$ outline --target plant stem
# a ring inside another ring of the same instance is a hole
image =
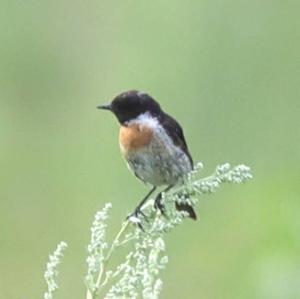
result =
[[[118,244],[119,242],[120,237],[121,237],[128,227],[129,223],[129,220],[125,220],[127,221],[123,222],[122,226],[120,230],[113,241],[111,246],[104,261],[100,270],[99,273],[96,284],[97,290],[100,286],[101,280],[105,269],[107,266],[111,256],[114,250]]]
[[[111,246],[108,252],[106,257],[103,262],[100,266],[99,272],[96,283],[95,288],[96,291],[94,292],[88,289],[87,292],[86,299],[95,299],[96,297],[97,291],[98,291],[100,287],[103,274],[104,273],[109,261],[112,254],[117,245],[118,245],[120,237],[122,236],[127,229],[129,225],[130,221],[128,220],[127,220],[123,222],[123,223],[120,230],[113,241]]]
[[[96,299],[97,294],[99,290],[101,287],[101,282],[103,274],[108,265],[108,264],[113,253],[116,248],[120,243],[120,239],[124,233],[125,233],[131,222],[129,218],[128,220],[127,220],[123,222],[120,230],[117,234],[113,241],[111,246],[109,249],[105,259],[103,261],[100,266],[99,273],[97,278],[95,287],[95,291],[91,291],[90,289],[87,289],[86,299]],[[143,210],[148,207],[148,206],[153,205],[153,200],[150,200],[146,203],[145,203],[141,210]]]

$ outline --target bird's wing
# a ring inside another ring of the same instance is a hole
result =
[[[178,146],[185,152],[189,159],[192,167],[193,169],[193,160],[189,151],[184,135],[183,130],[179,123],[172,117],[168,114],[164,113],[162,117],[160,118],[160,122],[170,138],[171,138],[175,145]]]

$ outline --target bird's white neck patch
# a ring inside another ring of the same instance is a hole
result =
[[[157,118],[153,117],[149,112],[146,112],[133,119],[128,122],[127,121],[127,125],[137,125],[146,126],[151,128],[155,128],[160,125],[159,124]]]

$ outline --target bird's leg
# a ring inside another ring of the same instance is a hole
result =
[[[170,190],[173,186],[174,185],[169,185],[169,186],[159,193],[156,197],[154,204],[155,209],[156,209],[160,210],[161,214],[165,216],[166,214],[165,215],[165,210],[164,206],[162,202],[162,193],[164,193]]]
[[[132,217],[137,217],[138,219],[140,214],[141,215],[146,219],[146,215],[143,213],[141,209],[144,204],[150,196],[156,189],[156,186],[154,186],[141,201],[135,209],[134,212],[128,215],[127,218],[128,219]]]

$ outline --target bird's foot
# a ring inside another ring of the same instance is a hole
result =
[[[140,209],[139,207],[135,209],[134,212],[133,212],[126,217],[126,221],[127,220],[137,225],[141,230],[145,231],[141,223],[141,216],[143,217],[146,222],[148,222],[148,219],[146,215],[142,212],[141,207]]]
[[[162,195],[163,194],[159,193],[156,198],[154,203],[154,207],[155,209],[160,211],[162,215],[166,217],[165,208],[164,204],[162,202]]]

